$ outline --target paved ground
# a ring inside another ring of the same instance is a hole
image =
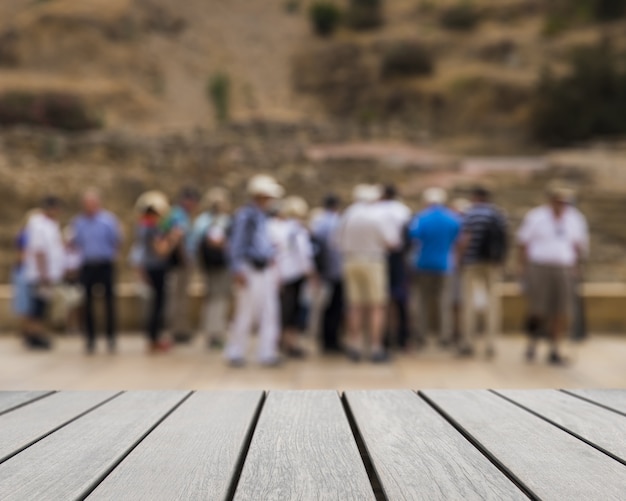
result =
[[[626,383],[626,340],[618,337],[598,336],[580,346],[568,346],[569,353],[574,362],[569,368],[554,368],[545,364],[543,351],[540,360],[531,366],[523,361],[524,341],[523,337],[507,337],[500,341],[498,358],[489,362],[479,358],[472,360],[458,360],[433,348],[422,352],[397,356],[392,364],[378,367],[367,363],[355,365],[342,358],[323,358],[315,355],[303,362],[290,362],[278,369],[261,368],[252,363],[244,369],[234,369],[226,366],[217,352],[208,352],[199,338],[193,345],[179,348],[166,355],[147,356],[142,337],[129,335],[121,338],[118,355],[97,354],[91,357],[84,356],[82,342],[76,338],[64,338],[58,341],[56,349],[49,353],[33,353],[25,351],[16,337],[0,337],[0,389],[233,389],[305,389],[328,388],[332,389],[419,388],[586,388],[623,387]]]

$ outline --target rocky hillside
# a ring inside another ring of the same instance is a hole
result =
[[[384,23],[375,30],[359,31],[343,26],[329,39],[320,39],[311,30],[307,9],[314,0],[100,0],[3,0],[0,4],[0,91],[63,92],[79,96],[102,117],[104,127],[139,131],[186,130],[214,125],[214,113],[206,92],[209,80],[216,75],[226,76],[231,84],[230,107],[235,118],[303,119],[311,117],[418,130],[422,136],[458,150],[513,151],[528,147],[526,129],[530,98],[543,67],[561,71],[572,47],[593,44],[609,33],[619,47],[626,45],[625,21],[599,23],[569,20],[550,6],[570,0],[469,0],[387,0],[384,4]],[[457,13],[459,6],[471,6],[470,14]],[[345,6],[349,0],[336,0],[337,5]]]

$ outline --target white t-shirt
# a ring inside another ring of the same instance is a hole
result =
[[[412,216],[411,210],[403,203],[397,200],[385,200],[378,202],[377,207],[380,211],[385,223],[392,226],[393,230],[397,235],[398,242],[401,242],[403,237],[403,232],[410,221]]]
[[[400,235],[395,225],[388,222],[384,212],[377,204],[355,203],[347,209],[338,228],[337,241],[339,248],[343,255],[350,257],[377,259],[385,257],[389,249],[400,245]]]
[[[563,266],[572,266],[576,264],[578,253],[584,254],[588,251],[589,239],[587,223],[581,212],[572,207],[567,207],[560,218],[556,218],[551,207],[547,206],[542,206],[532,210],[527,214],[517,235],[518,242],[526,247],[529,261],[535,264]]]
[[[310,237],[307,230],[300,222],[290,219],[287,220],[275,218],[270,220],[268,228],[272,242],[276,249],[276,256],[275,261],[277,270],[282,283],[287,283],[307,275],[312,271],[314,266],[313,259],[313,250]]]
[[[43,214],[35,214],[30,219],[26,227],[25,273],[27,281],[31,283],[37,283],[42,279],[37,265],[36,254],[43,253],[45,257],[46,261],[47,278],[53,283],[57,283],[61,281],[64,275],[65,269],[65,250],[59,225],[57,222],[49,218]]]

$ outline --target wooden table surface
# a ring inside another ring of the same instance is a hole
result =
[[[497,500],[534,499],[626,499],[626,390],[519,390],[345,391],[272,391],[192,392],[176,391],[0,392],[0,500],[159,500],[228,499],[247,500],[490,499]]]

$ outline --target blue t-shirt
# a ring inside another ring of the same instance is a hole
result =
[[[415,262],[416,269],[430,272],[445,273],[452,271],[452,253],[461,229],[461,222],[457,215],[450,210],[442,206],[434,206],[417,215],[412,222],[409,228],[409,235],[412,240],[417,243],[417,252]]]

